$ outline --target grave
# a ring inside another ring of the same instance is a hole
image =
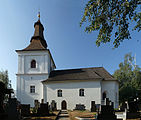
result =
[[[116,120],[116,116],[114,112],[113,106],[111,105],[102,105],[101,107],[101,111],[98,115],[97,120]]]
[[[52,100],[51,105],[50,104],[51,111],[56,111],[57,109],[57,108],[55,100]]]
[[[39,108],[38,109],[37,114],[40,116],[45,116],[49,115],[48,102],[46,103],[41,103]]]
[[[41,99],[41,103],[44,103],[44,99]]]
[[[8,120],[18,120],[19,118],[19,111],[17,109],[17,99],[15,98],[10,98],[9,97],[7,110]]]
[[[105,105],[110,105],[110,101],[109,98],[105,98]]]
[[[27,117],[30,116],[30,104],[21,104],[21,116]]]
[[[125,111],[125,109],[128,109],[127,104],[128,103],[123,102],[125,103],[122,103],[120,107],[120,111]]]
[[[6,107],[3,101],[4,101],[5,94],[8,94],[10,96],[7,98],[11,98],[11,93],[13,93],[13,89],[7,89],[5,85],[1,80],[0,83],[0,119],[4,119],[2,120],[7,119],[8,119],[8,113],[6,113],[6,111],[4,107],[5,106]],[[7,110],[8,112],[8,107]]]
[[[75,110],[85,110],[85,105],[83,104],[76,104]]]
[[[127,118],[129,119],[133,119],[141,117],[140,116],[139,110],[138,103],[137,101],[132,101],[128,103],[129,107],[129,112],[127,112]]]
[[[4,112],[3,104],[5,93],[5,84],[4,83],[0,81],[0,118],[2,116],[5,111]]]
[[[40,104],[38,100],[34,100],[34,105],[33,112],[34,114],[37,113],[38,107],[39,109]]]
[[[105,98],[105,102],[104,100],[105,104],[106,105],[101,105],[100,114],[98,110],[98,115],[97,120],[117,120],[116,117],[113,105],[115,104],[113,102],[108,99],[110,98]]]

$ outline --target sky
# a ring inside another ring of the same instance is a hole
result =
[[[122,63],[124,59],[124,55],[131,52],[134,56],[136,53],[136,57],[137,65],[141,66],[141,32],[133,31],[131,34],[132,40],[126,40],[116,49],[112,49],[113,47],[112,43],[102,44],[99,48],[95,44],[96,37],[97,39],[98,32],[94,32],[90,34],[86,33],[82,25],[81,29],[79,24],[83,14],[85,5],[88,0],[1,0],[0,3],[0,70],[8,70],[9,74],[9,78],[11,81],[13,89],[16,89],[16,75],[18,68],[18,58],[17,54],[14,50],[20,50],[28,46],[30,42],[31,37],[33,36],[34,30],[34,24],[38,19],[37,15],[39,10],[41,16],[40,20],[44,27],[44,36],[52,55],[58,70],[59,69],[69,69],[93,67],[104,67],[112,75],[116,69],[120,68],[118,66],[121,61]]]

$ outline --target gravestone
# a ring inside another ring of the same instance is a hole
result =
[[[4,83],[0,81],[0,114],[4,113],[3,103],[5,94],[5,84]]]
[[[133,102],[129,102],[129,112],[132,113],[136,113],[139,109],[136,101],[131,101]]]
[[[96,108],[95,101],[91,101],[91,112],[96,112]]]
[[[39,109],[40,104],[38,100],[34,100],[34,104],[33,113],[37,113],[38,107]]]
[[[50,106],[52,111],[56,111],[57,109],[55,100],[52,100],[51,105],[52,106]]]
[[[4,83],[0,80],[0,120],[3,119],[1,120],[8,119],[8,114],[6,113],[6,109],[8,112],[8,106],[5,110],[4,105],[6,107],[4,103],[4,100],[5,94],[9,94],[9,97],[7,98],[11,98],[11,93],[15,93],[13,91],[13,89],[7,89]],[[11,105],[11,104],[10,103],[10,105]],[[13,109],[14,109],[14,108],[13,107]]]
[[[8,120],[18,120],[19,118],[19,113],[17,109],[17,99],[15,98],[10,98],[8,101],[8,105],[7,110]]]
[[[21,116],[25,116],[26,117],[30,116],[30,104],[21,104]]]
[[[105,105],[109,105],[110,103],[110,102],[109,98],[105,98]]]
[[[126,108],[127,110],[127,103],[123,102],[125,103],[122,103],[121,107],[120,105],[120,111],[125,111]]]
[[[75,110],[85,110],[85,105],[83,104],[76,104]]]
[[[44,99],[41,99],[41,103],[44,103]]]
[[[41,116],[45,116],[49,115],[48,102],[46,103],[41,103],[39,108],[38,109],[37,113],[39,113],[37,114]]]
[[[101,105],[101,111],[98,115],[97,120],[116,120],[116,115],[115,115],[113,107],[110,105]]]
[[[140,117],[140,113],[138,112],[139,110],[137,101],[132,101],[128,103],[129,107],[129,112],[127,112],[127,118],[130,119],[135,119]]]
[[[114,108],[114,102],[110,101],[110,104],[108,104]]]

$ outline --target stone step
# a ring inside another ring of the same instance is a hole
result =
[[[60,114],[59,117],[69,117],[69,114]]]
[[[71,120],[69,119],[69,115],[67,111],[68,110],[61,110],[58,116],[58,120]]]
[[[66,112],[60,112],[60,114],[69,114]]]
[[[70,118],[68,116],[67,118],[63,117],[64,118],[59,118],[56,120],[70,120]]]

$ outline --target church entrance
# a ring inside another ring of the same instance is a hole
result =
[[[66,110],[67,108],[67,104],[65,100],[63,100],[61,104],[61,106],[62,110]]]

